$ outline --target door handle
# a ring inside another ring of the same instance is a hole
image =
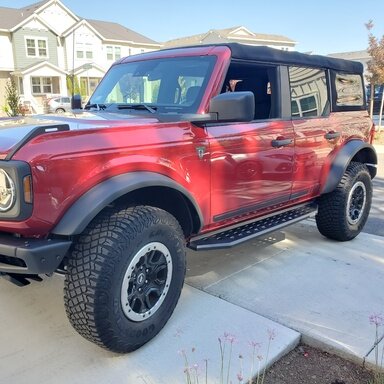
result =
[[[335,139],[340,137],[340,132],[329,132],[324,135],[325,139],[330,140]]]
[[[271,141],[271,143],[272,147],[277,148],[284,147],[282,146],[287,146],[293,143],[293,139],[290,139],[278,138],[276,139]]]

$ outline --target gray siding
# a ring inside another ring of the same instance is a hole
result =
[[[56,35],[49,31],[42,31],[29,29],[25,28],[26,29],[22,28],[13,33],[13,45],[15,65],[15,70],[21,70],[34,64],[45,60],[57,66],[58,66],[58,61],[57,44]],[[42,38],[47,40],[48,54],[48,58],[40,57],[28,57],[27,55],[25,37]]]

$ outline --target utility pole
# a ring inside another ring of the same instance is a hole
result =
[[[72,69],[72,77],[71,75],[72,87],[71,104],[72,108],[74,107],[73,102],[74,104],[74,99],[75,89],[74,91],[75,85],[75,47],[75,30],[77,29],[74,29],[73,32],[73,46]]]

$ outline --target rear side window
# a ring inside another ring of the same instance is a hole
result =
[[[322,69],[302,67],[289,67],[289,75],[291,98],[291,116],[297,118],[303,118],[325,116],[329,114],[330,105],[328,99],[328,92],[326,72]]]
[[[364,106],[364,92],[362,79],[360,75],[355,74],[337,73],[336,71],[335,76],[336,106]]]

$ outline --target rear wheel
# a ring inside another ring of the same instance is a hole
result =
[[[154,337],[163,327],[171,315],[178,301],[183,284],[185,272],[185,251],[184,238],[180,227],[175,218],[163,210],[151,207],[139,206],[125,209],[108,209],[102,212],[89,226],[77,241],[68,260],[64,292],[67,316],[75,329],[85,338],[109,350],[122,353],[135,350]]]
[[[372,197],[372,181],[368,169],[364,164],[352,162],[347,168],[345,173],[336,189],[330,193],[320,196],[318,213],[316,217],[317,226],[321,234],[329,238],[341,241],[351,240],[359,234],[363,228],[368,217],[371,205]]]

